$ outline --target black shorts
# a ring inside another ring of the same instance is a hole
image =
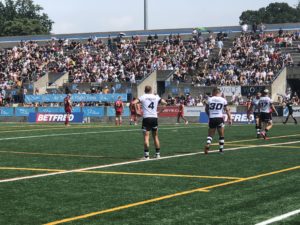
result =
[[[254,115],[254,119],[260,118],[260,113],[258,112],[254,112],[253,115]]]
[[[224,121],[224,119],[222,118],[210,118],[209,121],[209,128],[213,129],[220,128],[225,126]]]
[[[271,113],[267,113],[261,112],[260,114],[260,118],[261,122],[266,122],[264,123],[272,122],[272,117]]]
[[[143,118],[142,125],[143,132],[144,131],[156,131],[158,128],[158,119],[156,118]]]

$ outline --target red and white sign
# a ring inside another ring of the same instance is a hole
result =
[[[158,112],[159,117],[177,117],[177,115],[179,111],[179,107],[175,106],[168,106],[166,107],[158,107]]]

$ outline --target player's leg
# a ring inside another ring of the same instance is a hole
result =
[[[69,122],[70,118],[70,114],[71,113],[67,112],[65,122],[65,126],[70,126]]]
[[[269,139],[267,134],[272,127],[273,125],[272,120],[270,120],[264,123],[266,124],[264,129],[261,133],[261,134],[265,140]]]
[[[291,113],[291,116],[294,121],[295,124],[297,124],[297,120],[296,119],[293,115],[293,113]]]
[[[150,131],[147,131],[145,128],[143,132],[144,132],[144,159],[149,159],[149,141]]]
[[[221,126],[217,128],[217,129],[219,136],[219,149],[220,153],[223,153],[225,140],[224,135],[225,131],[224,126]]]
[[[258,139],[260,137],[261,125],[259,116],[256,116],[255,121],[255,125],[257,137]]]
[[[119,126],[123,125],[122,124],[122,116],[120,114],[119,119]]]
[[[115,121],[115,125],[118,126],[119,124],[119,115],[116,115]]]
[[[185,124],[188,124],[188,122],[186,118],[182,115],[181,116],[181,117],[184,121]]]
[[[134,115],[132,113],[130,116],[130,125],[133,125],[134,121]]]
[[[156,151],[156,155],[155,156],[156,158],[160,158],[160,143],[158,135],[158,129],[154,129],[153,131],[152,129],[152,135]]]
[[[289,112],[288,115],[283,123],[284,124],[286,124],[287,123],[289,118],[291,114]]]
[[[177,117],[177,124],[181,123],[180,122],[180,114],[178,112]]]
[[[138,125],[138,117],[136,113],[134,116],[134,125]]]
[[[207,141],[204,149],[204,153],[207,154],[208,154],[209,149],[212,142],[213,137],[215,133],[216,129],[215,127],[210,127],[208,131]]]

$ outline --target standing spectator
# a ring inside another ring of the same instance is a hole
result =
[[[263,23],[260,23],[259,28],[260,32],[263,33],[264,33],[266,27],[265,26]]]
[[[110,91],[111,94],[114,94],[116,90],[115,89],[114,85],[112,83]]]
[[[248,26],[245,22],[244,24],[242,24],[241,28],[243,33],[247,33],[248,31]]]
[[[219,51],[218,55],[221,56],[223,47],[224,45],[223,41],[220,39],[219,39],[217,43],[219,50]]]
[[[252,26],[252,30],[254,34],[255,33],[257,32],[257,24],[255,22]]]

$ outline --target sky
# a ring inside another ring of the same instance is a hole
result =
[[[32,0],[37,4],[41,5],[49,16],[54,22],[52,33],[58,34],[96,32],[115,31],[142,30],[144,26],[143,11],[144,13],[144,0]],[[256,10],[269,4],[278,1],[268,0],[148,0],[148,29],[186,28],[195,27],[227,26],[239,24],[239,17],[244,10]],[[279,0],[279,2],[285,2],[294,7],[300,0]]]

